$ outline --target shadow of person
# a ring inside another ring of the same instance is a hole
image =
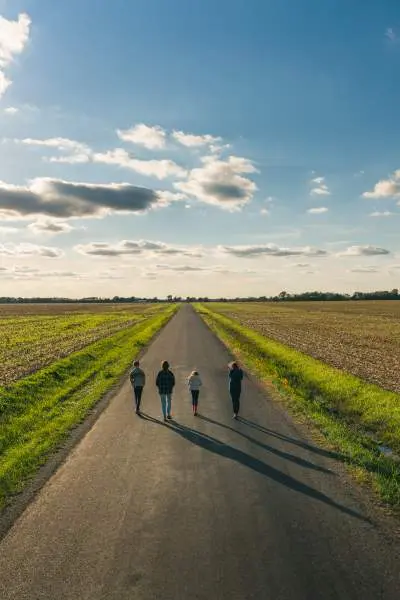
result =
[[[246,425],[251,428],[255,429],[272,437],[275,437],[281,440],[297,446],[325,457],[332,458],[343,461],[348,459],[345,455],[332,451],[323,449],[316,446],[308,443],[299,439],[293,438],[289,436],[285,435],[242,417],[240,417],[239,420]]]
[[[272,467],[258,459],[240,450],[217,439],[201,432],[171,421],[167,425],[170,431],[179,435],[188,441],[208,451],[238,463],[295,491],[327,505],[338,510],[347,515],[371,524],[371,520],[354,510],[344,506],[336,502],[323,493]],[[165,424],[154,420],[160,424]]]
[[[249,441],[255,445],[279,457],[294,463],[300,466],[330,475],[335,475],[332,471],[324,467],[315,464],[307,460],[278,449],[263,443],[239,430],[217,421],[203,415],[198,415],[200,419],[218,426],[233,432],[238,435]]]

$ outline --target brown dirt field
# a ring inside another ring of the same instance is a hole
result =
[[[374,384],[389,390],[400,392],[400,301],[347,301],[345,302],[293,302],[271,303],[242,303],[212,304],[210,308],[238,320],[244,326],[253,328],[265,336],[274,339]]]

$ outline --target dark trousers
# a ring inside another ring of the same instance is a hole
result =
[[[230,392],[234,414],[238,414],[240,409],[240,398],[241,390],[230,390]]]
[[[140,409],[141,397],[142,399],[143,386],[137,386],[139,387],[134,387],[134,394],[135,398],[136,408],[138,410]]]
[[[198,404],[199,394],[199,390],[191,390],[192,400],[192,405],[197,408]]]

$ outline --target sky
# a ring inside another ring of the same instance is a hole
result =
[[[316,290],[348,292],[400,288],[400,146],[399,125],[400,85],[400,5],[397,0],[143,0],[67,0],[0,0],[0,296],[159,296],[260,296]]]

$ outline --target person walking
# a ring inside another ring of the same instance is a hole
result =
[[[229,366],[229,390],[232,402],[233,410],[233,418],[237,419],[239,413],[240,407],[240,399],[241,391],[243,376],[243,372],[236,362],[232,362]]]
[[[200,389],[202,385],[202,382],[198,372],[195,369],[188,378],[188,386],[191,393],[193,414],[196,417],[198,413],[198,404]]]
[[[133,390],[136,409],[136,414],[140,414],[140,408],[143,390],[145,385],[146,379],[144,371],[140,368],[140,364],[138,360],[135,360],[133,364],[133,368],[130,373],[130,380]]]
[[[156,381],[156,385],[158,389],[160,397],[163,416],[165,421],[168,419],[172,419],[171,412],[171,400],[173,389],[175,385],[175,377],[173,373],[169,368],[169,364],[166,360],[162,362],[161,369],[157,375]]]

